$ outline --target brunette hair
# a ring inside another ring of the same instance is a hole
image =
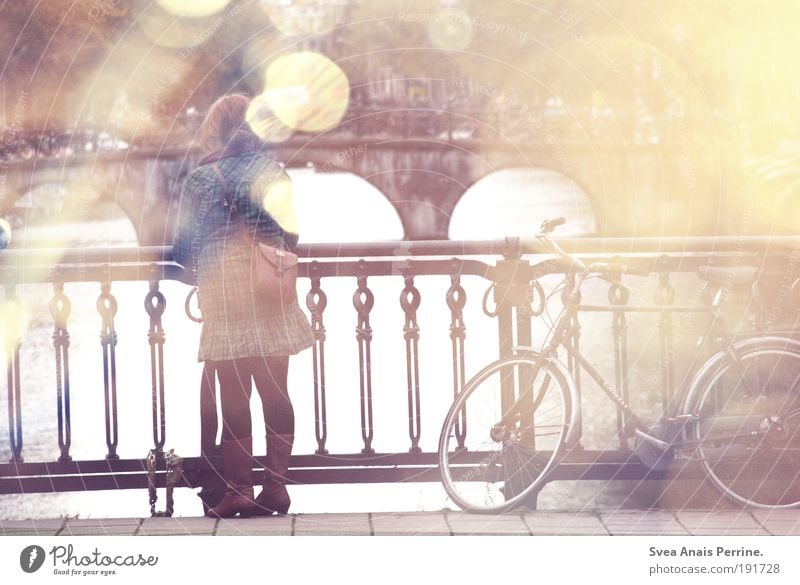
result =
[[[246,121],[246,113],[251,99],[243,94],[232,94],[223,96],[216,100],[209,110],[199,129],[199,137],[202,150],[207,154],[223,150],[244,151],[257,149],[260,145],[260,140],[253,132]]]

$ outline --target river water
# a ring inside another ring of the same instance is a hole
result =
[[[571,221],[568,233],[592,233],[595,223],[585,198],[569,182],[546,171],[508,173],[477,186],[455,211],[451,236],[460,239],[532,234],[542,219],[565,214]],[[387,202],[364,182],[347,175],[321,177],[306,170],[293,173],[304,242],[366,241],[401,238],[399,222]],[[375,298],[372,320],[374,447],[378,452],[405,451],[409,448],[404,319],[398,300],[403,284],[400,275],[369,279]],[[147,283],[113,283],[112,290],[120,305],[116,319],[120,457],[142,459],[153,444],[148,321],[143,305]],[[66,284],[65,290],[73,305],[69,321],[72,404],[72,458],[101,459],[105,454],[100,318],[94,305],[100,292],[98,283]],[[26,329],[22,347],[24,454],[25,461],[55,460],[58,456],[52,321],[47,306],[53,291],[49,285],[17,287],[26,307]],[[329,453],[350,453],[362,450],[355,315],[351,302],[356,279],[334,278],[322,281],[329,303],[325,314]],[[199,454],[198,390],[201,366],[196,360],[199,325],[186,319],[182,305],[189,288],[177,282],[162,282],[161,289],[168,301],[163,320],[165,334],[167,447],[186,457]],[[419,310],[422,431],[420,447],[435,452],[440,424],[452,398],[450,314],[444,301],[450,278],[431,276],[415,280],[423,299]],[[422,511],[451,507],[440,484],[297,486],[292,488],[293,512]],[[0,496],[0,518],[89,517],[148,516],[148,494],[143,490]],[[32,228],[15,238],[33,246],[57,236],[62,246],[137,245],[129,219],[117,216],[98,222],[78,222],[55,229]],[[469,301],[465,309],[467,377],[498,355],[496,322],[482,313],[479,300],[487,284],[476,277],[463,279]],[[312,453],[316,449],[310,350],[291,358],[289,384],[297,419],[295,453]],[[578,508],[620,504],[623,498],[613,486],[592,482],[546,487],[539,502],[545,508]],[[593,402],[592,423],[585,429],[585,445],[613,446],[615,411],[606,400]],[[584,323],[584,331],[596,329],[605,335],[585,335],[583,349],[603,362],[611,359],[609,318],[597,316]],[[202,512],[194,491],[180,488],[176,493],[176,515],[197,515]],[[651,363],[654,337],[652,324],[642,325],[643,339],[634,352],[636,361]],[[9,457],[8,420],[0,417],[0,458]],[[254,452],[264,454],[264,438],[257,430],[254,434]],[[5,378],[0,384],[0,413],[7,412]],[[300,299],[304,298],[309,283],[299,283]],[[607,364],[602,373],[613,377],[613,364]],[[253,420],[254,429],[264,428],[260,417]],[[260,412],[255,392],[253,413]],[[540,342],[544,327],[535,328]]]

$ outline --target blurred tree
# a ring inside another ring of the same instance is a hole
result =
[[[25,96],[24,127],[66,127],[87,122],[105,128],[123,93],[133,112],[173,115],[192,107],[202,112],[222,91],[260,91],[262,66],[281,52],[320,47],[346,71],[354,88],[380,77],[435,79],[445,83],[445,94],[454,89],[454,78],[482,84],[484,96],[502,96],[505,103],[539,104],[555,95],[568,112],[604,104],[614,112],[642,110],[684,118],[692,135],[734,138],[756,153],[769,151],[783,138],[800,132],[794,111],[800,75],[794,61],[800,47],[800,5],[794,0],[737,0],[727,3],[710,0],[675,3],[643,3],[632,0],[537,0],[391,0],[353,2],[342,9],[346,19],[334,32],[324,31],[320,38],[286,35],[276,28],[258,0],[233,0],[220,14],[198,20],[174,17],[152,24],[157,8],[150,0],[115,2],[80,0],[64,3],[21,0],[4,3],[0,11],[0,50],[5,57],[0,72],[3,118],[8,125],[20,96]],[[132,127],[146,129],[139,119]]]

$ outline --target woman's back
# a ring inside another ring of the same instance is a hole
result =
[[[196,257],[195,266],[200,255],[217,254],[224,248],[223,242],[237,243],[245,236],[257,239],[275,247],[293,248],[297,241],[297,229],[291,192],[291,181],[279,163],[258,152],[248,152],[239,155],[223,158],[215,162],[200,166],[188,175],[184,189],[184,197],[178,219],[179,231],[185,234],[177,238],[174,252],[177,260],[186,266],[185,260],[192,256]],[[213,167],[214,163],[218,166],[237,205],[234,213],[226,206],[223,186]],[[279,205],[275,200],[275,192],[281,193]]]

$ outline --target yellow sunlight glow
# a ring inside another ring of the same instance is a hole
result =
[[[178,16],[199,17],[208,16],[217,13],[228,5],[231,0],[157,0],[157,3],[166,10]]]
[[[251,128],[260,138],[266,142],[277,143],[287,140],[291,137],[293,130],[287,126],[278,118],[270,107],[265,95],[261,94],[252,100],[246,114],[246,119]]]
[[[350,86],[346,75],[338,66],[325,56],[309,51],[304,51],[281,56],[270,63],[266,70],[265,94],[267,102],[280,120],[288,127],[308,132],[322,132],[335,126],[342,119],[348,107]]]
[[[262,180],[255,182],[254,187],[259,195],[263,193],[262,199],[263,207],[284,230],[295,234],[299,233],[299,229],[294,200],[294,191],[291,179],[283,172],[276,178],[273,174],[265,175]]]
[[[30,314],[28,308],[23,304],[22,299],[18,298],[12,301],[7,299],[0,301],[0,325],[2,325],[3,335],[6,348],[12,348],[19,342],[30,323]]]

